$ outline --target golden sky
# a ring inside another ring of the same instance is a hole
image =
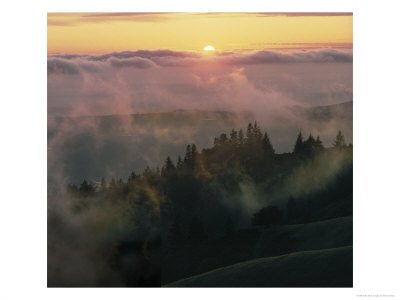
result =
[[[102,53],[116,51],[147,49],[167,49],[189,51],[201,51],[206,45],[213,45],[217,51],[250,50],[273,48],[307,48],[320,47],[351,48],[353,37],[353,18],[351,13],[271,13],[267,14],[259,13],[48,13],[47,40],[49,54],[58,53]]]

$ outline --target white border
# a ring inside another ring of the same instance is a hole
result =
[[[261,299],[352,299],[361,294],[373,295],[382,294],[399,296],[398,271],[399,240],[398,236],[399,200],[398,181],[400,138],[398,133],[399,123],[398,60],[399,40],[396,28],[400,28],[396,9],[390,0],[358,4],[347,1],[244,1],[238,3],[207,0],[197,1],[195,5],[186,1],[161,1],[129,2],[118,0],[111,1],[99,0],[95,2],[72,0],[68,1],[10,1],[3,5],[1,22],[2,86],[2,111],[0,122],[2,135],[0,180],[3,190],[0,210],[1,232],[1,281],[0,299],[132,299],[136,297],[156,297],[172,299],[232,298],[239,299],[253,297]],[[354,288],[350,289],[89,289],[46,289],[46,64],[46,13],[57,11],[203,11],[330,12],[354,12],[354,161],[355,165],[354,186],[355,190],[354,259]]]

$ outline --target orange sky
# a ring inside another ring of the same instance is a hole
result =
[[[278,13],[271,14],[253,13],[110,13],[48,13],[48,53],[101,53],[115,51],[146,49],[166,49],[190,51],[201,51],[207,45],[212,45],[219,51],[276,48],[303,48],[322,47],[351,48],[353,36],[352,27],[352,13],[298,13],[294,14]]]

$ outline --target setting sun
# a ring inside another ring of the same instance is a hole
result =
[[[205,49],[202,50],[207,51],[215,51],[215,48],[213,46],[209,45],[203,48]]]

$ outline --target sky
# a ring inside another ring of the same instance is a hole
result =
[[[168,111],[179,109],[191,110],[196,109],[208,110],[249,111],[257,112],[261,117],[284,114],[286,110],[294,106],[320,106],[352,101],[353,92],[352,13],[47,13],[48,43],[47,70],[48,116],[129,114]],[[203,51],[207,45],[213,46],[216,51]]]
[[[330,47],[351,48],[353,39],[352,32],[353,20],[352,13],[48,13],[48,53],[102,53],[116,51],[147,49],[167,49],[183,51],[201,51],[206,45],[213,45],[217,51],[254,50],[269,48],[299,48]]]

